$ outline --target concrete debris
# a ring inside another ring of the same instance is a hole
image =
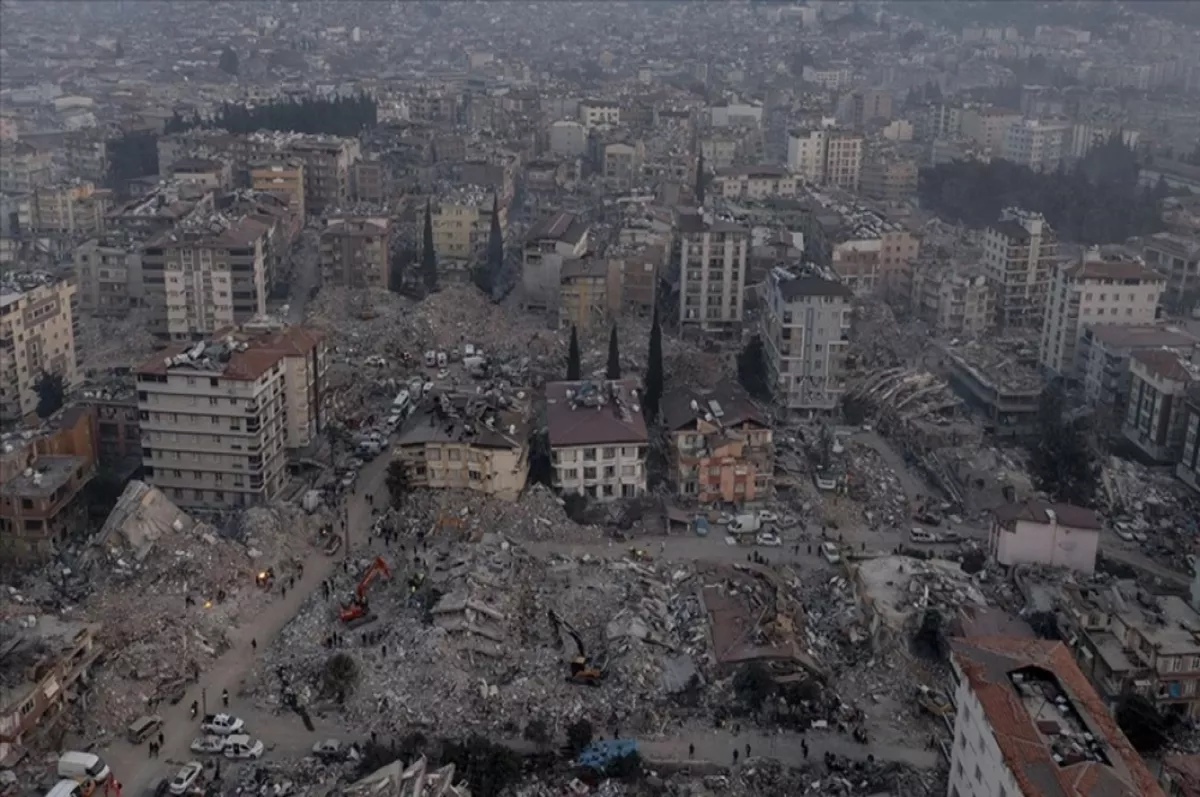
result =
[[[396,761],[343,788],[342,793],[347,797],[440,797],[470,797],[470,793],[465,784],[455,785],[455,768],[452,763],[435,770],[430,771],[426,759],[422,756],[406,767],[401,761]]]

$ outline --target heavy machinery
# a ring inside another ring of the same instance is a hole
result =
[[[340,620],[352,627],[367,621],[371,617],[367,597],[367,590],[371,583],[380,575],[390,578],[390,570],[387,564],[381,557],[377,557],[365,571],[357,586],[354,594],[350,602],[342,606],[340,613]]]
[[[548,614],[558,645],[562,644],[561,635],[564,630],[570,635],[576,647],[576,654],[569,662],[569,674],[567,679],[570,683],[599,687],[608,675],[608,656],[594,657],[588,656],[580,634],[551,608]]]

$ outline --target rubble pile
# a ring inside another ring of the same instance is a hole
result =
[[[909,506],[908,497],[898,475],[876,450],[864,444],[853,442],[847,447],[849,494],[862,508],[862,516],[872,527],[887,526],[893,528],[903,528],[909,520]],[[838,509],[844,509],[840,503],[825,507],[826,515],[836,514]],[[860,520],[856,518],[844,518],[846,525],[839,524],[839,528],[847,528]]]
[[[141,364],[152,356],[158,345],[148,328],[148,319],[144,311],[133,310],[124,318],[106,318],[80,313],[75,345],[89,371],[101,372],[115,368],[136,366]]]
[[[486,532],[495,532],[515,541],[570,541],[586,544],[605,541],[604,532],[599,527],[579,525],[567,517],[561,500],[547,487],[539,483],[531,483],[517,502],[504,501],[475,491],[446,489],[417,491],[408,497],[401,512],[392,513],[388,524],[402,537],[422,531],[438,531],[438,526],[451,526],[458,530],[462,538],[476,537]],[[456,519],[449,523],[445,522],[450,518]]]
[[[1133,533],[1151,533],[1160,543],[1165,536],[1173,542],[1185,543],[1180,548],[1181,552],[1191,553],[1191,544],[1200,532],[1200,503],[1191,492],[1168,472],[1156,471],[1138,463],[1110,456],[1101,472],[1102,497],[1113,521],[1124,524]]]

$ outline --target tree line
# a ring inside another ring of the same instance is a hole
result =
[[[244,134],[264,129],[285,132],[347,136],[355,136],[378,123],[378,105],[371,96],[364,92],[354,95],[329,98],[307,97],[298,99],[288,98],[254,106],[232,103],[223,103],[212,116],[205,118],[196,113],[186,117],[176,111],[165,125],[164,132],[170,134],[197,128],[212,128],[223,129],[236,134]]]
[[[1124,144],[1119,134],[1114,134],[1107,142],[1092,148],[1074,167],[1042,172],[998,158],[986,163],[972,160],[941,164],[920,172],[919,195],[923,206],[944,217],[975,227],[984,227],[997,221],[1003,208],[1015,206],[1042,213],[1061,239],[1092,245],[1124,242],[1128,237],[1158,232],[1164,228],[1160,212],[1160,202],[1171,193],[1163,180],[1153,187],[1138,186],[1139,166],[1135,152]]]

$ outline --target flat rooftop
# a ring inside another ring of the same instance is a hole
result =
[[[0,485],[0,495],[15,497],[47,497],[70,482],[73,473],[84,468],[87,462],[84,457],[67,455],[39,456],[32,465],[19,475]]]

